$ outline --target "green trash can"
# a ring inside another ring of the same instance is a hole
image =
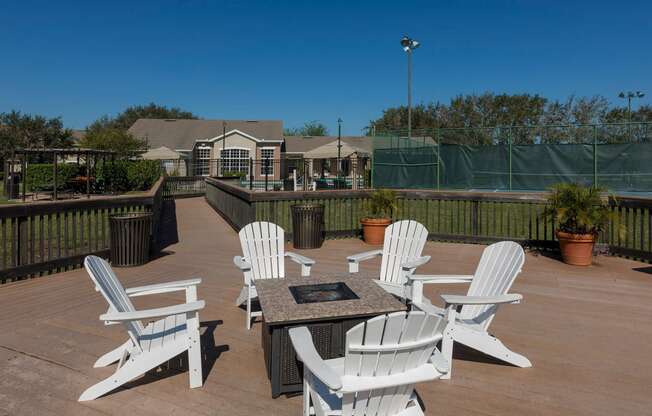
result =
[[[114,214],[109,217],[110,239],[110,259],[112,266],[121,267],[136,266],[144,264],[148,262],[150,257],[150,241],[152,222],[152,213],[146,212],[133,212],[129,213]]]
[[[293,244],[296,249],[314,249],[319,248],[323,245],[324,237],[324,205],[318,204],[297,204],[291,206],[293,230]]]

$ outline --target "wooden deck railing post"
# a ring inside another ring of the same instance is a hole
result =
[[[17,225],[16,234],[15,248],[16,252],[15,257],[17,261],[17,266],[28,264],[29,260],[29,256],[28,229],[28,217],[17,217],[16,222]]]
[[[477,200],[472,200],[471,203],[471,219],[472,231],[472,235],[475,236],[479,235],[479,206],[480,202]]]

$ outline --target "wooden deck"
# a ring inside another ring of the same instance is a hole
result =
[[[81,391],[112,373],[111,368],[92,369],[95,358],[124,341],[126,335],[120,326],[103,327],[97,317],[107,309],[104,300],[95,292],[84,269],[0,286],[0,414],[23,415],[95,415],[99,414],[180,415],[298,415],[301,411],[301,397],[271,399],[260,343],[260,323],[256,323],[251,331],[245,330],[245,313],[233,305],[242,284],[242,276],[230,261],[240,250],[236,234],[201,198],[175,201],[180,243],[168,247],[166,254],[142,267],[117,270],[119,276],[126,287],[199,276],[204,278],[198,295],[208,303],[202,312],[205,384],[202,389],[188,390],[188,374],[172,369],[150,375],[98,400],[81,404],[76,401]],[[512,290],[525,296],[524,304],[502,307],[492,325],[493,332],[508,346],[528,357],[535,367],[524,370],[494,363],[469,351],[457,353],[452,380],[427,383],[418,387],[428,415],[629,415],[652,414],[652,266],[620,258],[601,257],[591,268],[574,268],[544,256],[528,253],[523,273]],[[483,246],[428,243],[424,252],[434,258],[420,273],[472,273]],[[345,256],[368,249],[362,242],[351,239],[328,241],[322,249],[303,252],[317,260],[313,275],[346,271]],[[137,299],[136,307],[149,307],[183,301],[181,297],[164,295]],[[465,286],[437,287],[437,292],[465,293]],[[373,260],[361,270],[371,272],[379,265]],[[289,273],[298,273],[298,265],[288,264]],[[426,292],[436,300],[434,289]]]

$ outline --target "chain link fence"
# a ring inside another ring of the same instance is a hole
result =
[[[400,131],[387,133],[374,139],[373,170],[373,187],[437,189],[472,189],[528,191],[543,190],[557,182],[575,182],[608,188],[613,191],[630,192],[652,192],[652,122],[596,125],[513,127],[415,130],[409,139]]]

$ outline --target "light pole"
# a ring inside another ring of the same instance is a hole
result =
[[[628,107],[628,123],[627,125],[628,129],[628,133],[630,141],[632,137],[631,132],[631,102],[632,98],[640,98],[644,97],[645,94],[640,91],[632,92],[633,91],[631,91],[625,92],[620,92],[618,96],[618,97],[623,99],[627,97]]]
[[[408,116],[408,139],[412,138],[411,137],[411,112],[412,92],[412,51],[420,46],[419,42],[406,36],[403,36],[400,42],[403,49],[406,52],[408,61],[408,80],[407,84]]]
[[[640,91],[632,92],[633,91],[629,91],[627,92],[620,92],[618,96],[618,97],[623,99],[627,97],[628,105],[628,122],[631,123],[631,102],[632,98],[641,98],[645,96],[645,94]]]
[[[338,151],[337,156],[337,176],[338,180],[340,178],[341,166],[341,129],[342,119],[338,117],[337,123],[338,121],[338,143],[337,147]]]
[[[226,148],[226,125],[227,125],[226,121],[223,121],[222,125],[223,127],[223,146],[223,150],[227,149]]]

